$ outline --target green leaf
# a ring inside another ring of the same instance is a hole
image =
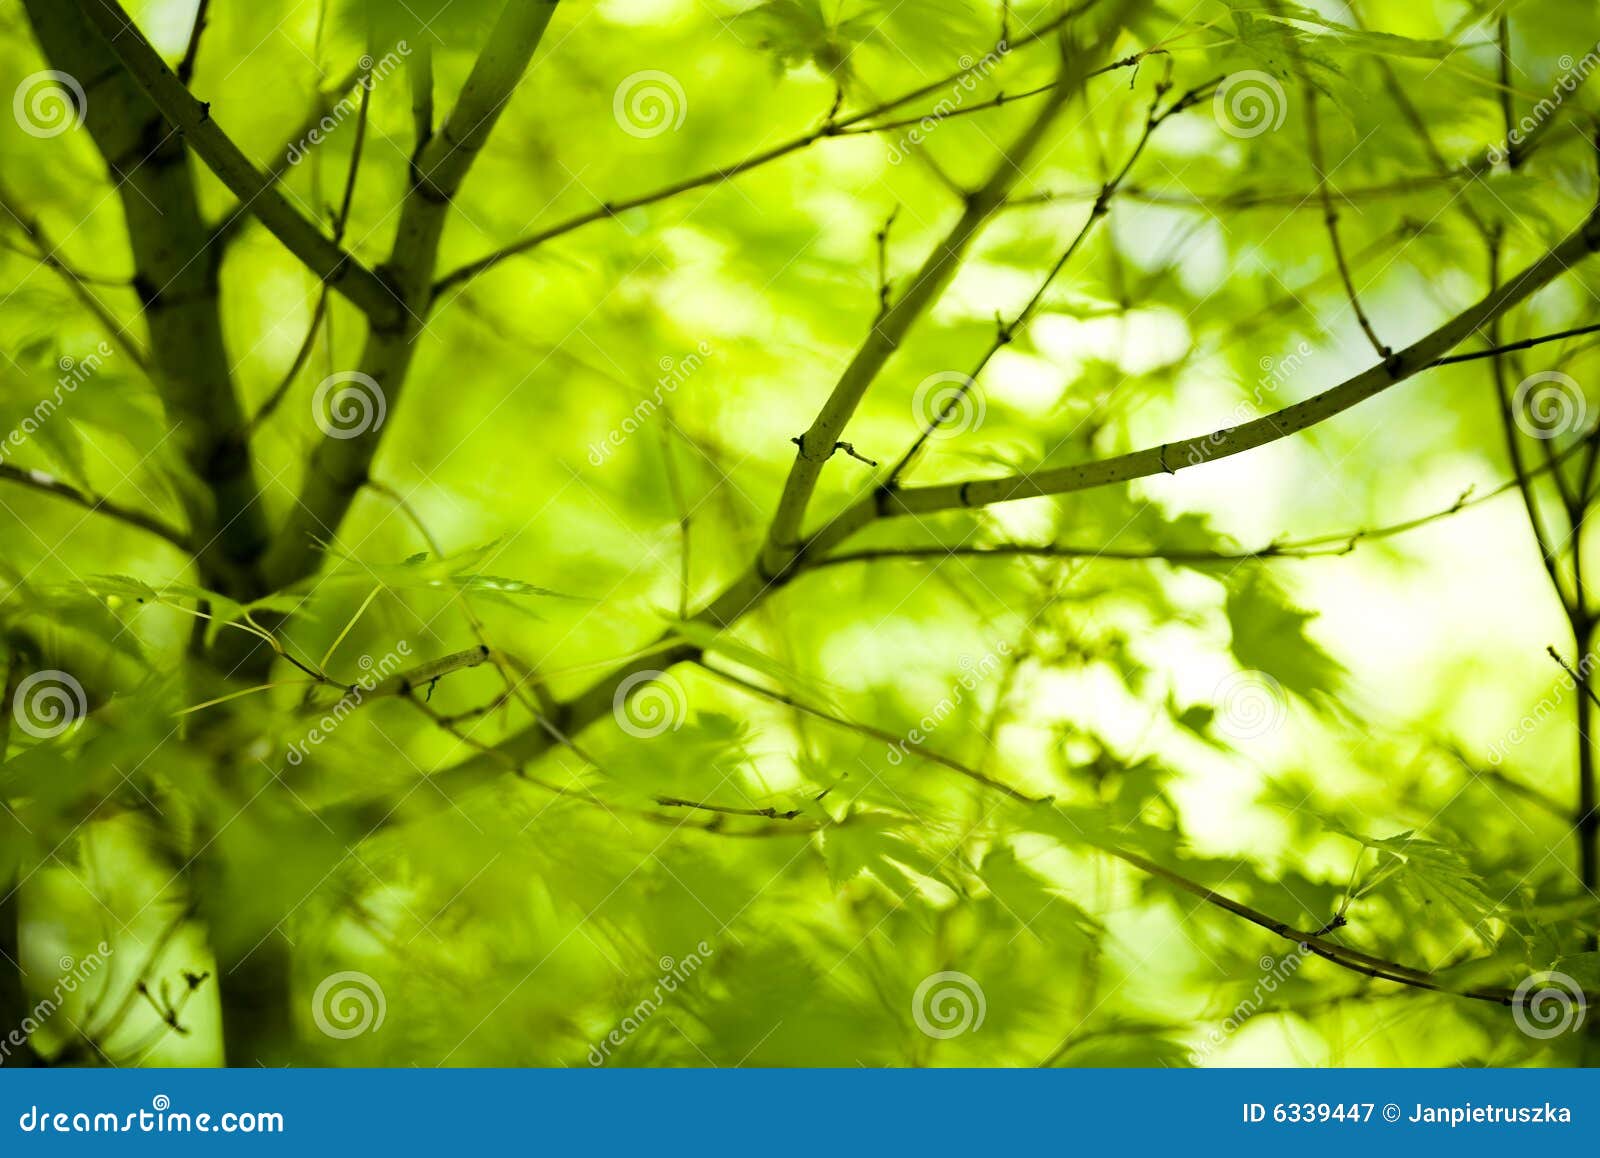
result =
[[[492,542],[479,547],[435,558],[424,552],[414,553],[398,563],[366,562],[359,566],[337,568],[313,581],[304,581],[289,590],[294,592],[332,585],[343,586],[352,584],[370,589],[377,581],[396,591],[435,589],[493,597],[521,597],[528,596],[570,599],[580,598],[516,578],[481,572],[477,568],[497,554],[500,544]]]
[[[1100,924],[1074,902],[1022,864],[1011,848],[997,848],[986,855],[978,869],[978,876],[1010,919],[1032,932],[1048,945],[1079,949],[1095,945],[1103,931]]]
[[[890,890],[898,899],[911,900],[919,898],[928,881],[944,881],[944,875],[935,860],[905,837],[880,828],[845,824],[829,827],[820,838],[829,879],[836,889],[863,874],[870,875]]]
[[[1236,572],[1229,580],[1225,610],[1232,630],[1231,650],[1242,667],[1267,672],[1286,688],[1308,699],[1333,699],[1339,687],[1344,668],[1307,634],[1308,627],[1318,614],[1295,607],[1276,583],[1259,567]]]
[[[1600,952],[1590,951],[1557,958],[1553,965],[1554,970],[1564,973],[1573,978],[1587,994],[1600,994]]]
[[[851,52],[858,45],[877,36],[877,21],[865,15],[837,22],[826,14],[819,0],[768,0],[733,19],[733,26],[745,37],[774,58],[774,69],[779,72],[814,63],[823,75],[846,81],[852,76]]]
[[[1473,869],[1463,849],[1417,836],[1410,831],[1386,838],[1369,838],[1332,824],[1333,830],[1379,853],[1378,864],[1354,891],[1357,897],[1368,895],[1385,883],[1393,882],[1412,902],[1424,907],[1438,906],[1456,919],[1485,935],[1483,923],[1501,915],[1499,905],[1489,894],[1482,877]]]
[[[1312,36],[1309,41],[1322,51],[1341,52],[1354,55],[1371,54],[1400,58],[1413,58],[1437,62],[1450,57],[1460,46],[1446,39],[1417,39],[1394,34],[1354,28],[1329,19],[1313,9],[1301,5],[1285,3],[1277,7],[1235,8],[1236,13],[1249,12],[1253,17],[1283,23],[1287,28],[1289,21],[1312,24],[1324,30],[1323,34]]]

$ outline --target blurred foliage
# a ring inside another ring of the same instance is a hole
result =
[[[978,185],[1033,116],[1059,62],[1052,4],[972,0],[565,0],[448,218],[440,276],[533,232],[754,156],[845,115],[926,88],[906,105],[742,173],[607,215],[449,287],[432,308],[371,474],[315,576],[267,593],[211,590],[182,551],[136,527],[0,477],[0,620],[11,683],[42,667],[72,673],[87,713],[55,735],[9,726],[0,777],[0,918],[15,922],[26,1008],[103,939],[111,964],[32,1036],[56,1061],[216,1065],[235,964],[276,945],[291,975],[278,1029],[285,1060],[326,1065],[1516,1065],[1592,1061],[1591,1035],[1527,1036],[1505,1007],[1346,971],[1108,850],[1121,850],[1282,922],[1461,987],[1515,985],[1553,967],[1597,992],[1596,906],[1573,841],[1580,695],[1544,652],[1585,650],[1546,575],[1514,489],[1489,360],[1437,368],[1297,437],[1168,478],[869,526],[847,549],[890,554],[807,571],[729,627],[682,622],[678,637],[706,651],[512,772],[485,754],[626,664],[750,567],[804,430],[879,313],[881,278],[896,301]],[[1398,349],[1487,292],[1489,237],[1512,272],[1547,252],[1595,204],[1594,91],[1562,82],[1594,66],[1600,14],[1583,2],[1302,5],[1137,3],[1100,63],[1141,56],[1086,82],[945,290],[869,390],[811,505],[813,526],[872,490],[929,419],[918,389],[932,374],[965,373],[1027,302],[1138,144],[1152,110],[1192,89],[1194,106],[1160,124],[1033,314],[977,377],[982,419],[928,440],[907,481],[943,482],[1085,461],[1225,427],[1305,398],[1372,363],[1331,249],[1303,115],[1311,92],[1350,275],[1379,334]],[[415,142],[408,72],[428,47],[442,118],[499,15],[491,0],[267,0],[211,7],[192,88],[258,166],[278,161],[319,90],[404,41],[407,63],[374,83],[344,245],[369,267],[386,260]],[[14,430],[120,325],[143,342],[128,239],[103,161],[82,128],[47,137],[0,123],[0,428]],[[223,328],[244,413],[261,410],[310,336],[309,356],[249,439],[269,527],[290,510],[313,445],[316,384],[357,364],[367,326],[257,223],[218,240]],[[202,482],[179,451],[155,374],[116,344],[5,462],[182,526]],[[330,233],[358,141],[353,112],[282,176],[289,202]],[[1503,320],[1505,342],[1590,323],[1600,270],[1580,265]],[[1523,442],[1537,500],[1553,510],[1592,442],[1578,422],[1559,437]],[[1595,341],[1579,337],[1506,355],[1510,381],[1553,369],[1592,385]],[[192,0],[144,0],[128,10],[169,62],[184,55]],[[358,973],[382,1023],[330,1034],[329,978]],[[628,132],[623,87],[648,70],[682,125]],[[1212,91],[1249,71],[1277,125],[1242,134]],[[19,5],[0,6],[6,77],[48,69]],[[1541,126],[1518,164],[1472,165],[1506,139],[1502,97]],[[261,679],[217,670],[229,638],[275,648]],[[195,161],[203,212],[215,220],[235,198]],[[1084,49],[1113,3],[1069,21],[1068,53]],[[1020,542],[1082,548],[1077,557],[982,552]],[[464,652],[449,670],[401,688],[395,675]],[[1558,543],[1557,571],[1593,563],[1576,537]],[[1511,53],[1503,88],[1496,17],[1505,12]],[[1436,513],[1405,533],[1356,535]]]

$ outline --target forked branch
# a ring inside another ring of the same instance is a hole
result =
[[[129,18],[117,0],[70,0],[102,35],[133,78],[170,123],[183,133],[186,144],[292,254],[319,278],[375,320],[390,321],[400,313],[400,301],[373,271],[323,234],[318,226],[300,213],[276,187],[273,177],[261,171],[211,118],[210,104],[196,99]]]

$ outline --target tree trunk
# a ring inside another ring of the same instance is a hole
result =
[[[275,932],[246,956],[232,961],[220,958],[217,963],[222,1006],[225,1064],[230,1067],[284,1066],[305,1060],[296,1054],[292,997],[292,974],[290,944]]]
[[[12,1045],[9,1036],[13,1031],[20,1033],[30,1009],[20,954],[18,886],[8,881],[5,887],[8,891],[0,900],[0,1033],[6,1036],[0,1040],[0,1067],[9,1068],[31,1067],[40,1063],[27,1039],[20,1046]]]
[[[149,335],[155,383],[176,429],[186,462],[205,490],[184,498],[202,584],[235,598],[248,599],[262,592],[257,567],[268,537],[245,433],[246,424],[234,388],[219,312],[219,251],[200,212],[191,165],[183,140],[133,81],[115,53],[74,4],[55,0],[26,0],[24,5],[41,48],[53,66],[76,79],[85,92],[84,124],[103,157],[118,189],[135,266],[135,281]],[[280,1038],[288,1032],[288,955],[265,953],[231,972],[224,964],[218,981],[229,1038],[237,1029],[243,1040],[226,1044],[229,1060],[252,1065],[268,1062],[267,1023]],[[264,668],[262,659],[228,647],[211,658],[220,676]],[[196,833],[196,848],[210,848],[209,833]],[[203,852],[195,871],[205,872]]]

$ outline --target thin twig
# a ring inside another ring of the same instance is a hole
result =
[[[889,274],[888,245],[891,229],[901,209],[897,204],[875,236],[878,262],[878,288],[879,318],[886,314],[890,310],[892,289]]]
[[[1441,357],[1430,364],[1430,368],[1478,360],[1529,349],[1545,344],[1570,338],[1600,332],[1600,322],[1491,346],[1485,349]]]
[[[845,130],[892,111],[970,76],[982,64],[978,62],[859,112],[841,117],[835,108],[818,128],[757,152],[737,162],[681,180],[640,195],[603,202],[600,206],[539,230],[442,276],[434,285],[434,297],[459,284],[485,272],[506,260],[589,224],[697,189],[725,182],[829,138],[841,135]],[[1036,27],[1033,31],[1008,46],[1011,52],[1044,40],[1071,21],[1085,5],[1080,5]],[[1152,47],[1084,74],[1086,79],[1137,65],[1147,54],[1158,50]],[[1036,91],[1036,96],[1054,90],[1054,84]]]
[[[432,45],[424,35],[423,42],[412,54],[407,62],[408,75],[412,104],[414,155],[426,147],[433,134],[434,109]]]
[[[261,426],[279,407],[309,359],[329,304],[330,289],[325,282],[320,287],[307,331],[288,369],[245,428],[247,437]],[[363,156],[371,91],[370,75],[363,73],[362,90],[351,157],[344,184],[340,203],[332,221],[332,238],[335,244],[342,241],[347,226],[357,179]]]
[[[1363,542],[1387,539],[1455,515],[1520,487],[1515,477],[1477,495],[1470,487],[1448,506],[1420,516],[1382,526],[1330,533],[1297,540],[1277,540],[1261,548],[1236,552],[1161,548],[1129,549],[1049,543],[1037,544],[1015,543],[914,546],[891,546],[842,552],[808,560],[807,570],[815,570],[843,564],[893,559],[937,561],[951,557],[1028,556],[1117,561],[1163,561],[1186,564],[1233,563],[1276,559],[1298,559],[1340,557],[1350,554]],[[1588,437],[1557,454],[1556,465],[1546,464],[1529,473],[1532,479],[1550,471],[1588,445]]]
[[[1138,853],[1100,839],[1089,839],[1090,847],[1115,858],[1277,936],[1292,942],[1340,967],[1368,976],[1420,989],[1442,992],[1501,1005],[1511,1005],[1530,1000],[1529,995],[1504,987],[1462,986],[1444,977],[1369,954],[1327,939],[1325,934],[1299,929],[1213,890]],[[791,696],[770,691],[708,665],[706,669],[726,681],[769,700],[805,710],[815,716],[862,735],[889,742],[918,757],[951,770],[1020,804],[1055,809],[1055,798],[1031,795],[941,754],[889,732],[798,702]]]
[[[1160,108],[1161,101],[1171,87],[1169,57],[1166,74],[1157,83],[1142,131],[1119,170],[1104,183],[1086,219],[1024,305],[1008,322],[997,317],[995,336],[972,370],[942,404],[938,412],[928,418],[922,431],[888,474],[881,486],[894,488],[930,439],[959,409],[992,359],[1026,327],[1038,310],[1049,288],[1071,261],[1098,221],[1107,215],[1111,200],[1134,167],[1156,130],[1167,120],[1196,104],[1219,83],[1221,78],[1213,79],[1186,92],[1165,109]]]
[[[319,131],[321,124],[346,96],[368,70],[358,63],[337,79],[333,84],[318,90],[306,115],[289,136],[274,149],[265,171],[270,180],[277,181],[292,167],[291,157],[308,153],[319,142],[328,138]],[[245,226],[254,220],[244,201],[235,201],[216,218],[212,228],[214,241],[225,245]]]
[[[149,977],[164,954],[194,914],[193,906],[183,906],[174,916],[158,936],[121,1001],[103,1023],[95,1024],[99,1009],[91,1008],[86,1016],[84,1036],[91,1041],[106,1042],[122,1025],[139,998],[141,984]]]
[[[758,567],[765,576],[776,576],[792,564],[802,544],[804,520],[822,474],[862,400],[893,353],[949,284],[981,229],[1008,196],[1034,155],[1041,149],[1070,97],[1087,80],[1086,62],[1100,59],[1112,43],[1130,6],[1125,0],[1094,44],[1082,53],[1064,53],[1056,84],[1034,116],[1001,153],[981,185],[967,197],[961,216],[927,255],[913,279],[888,313],[876,321],[841,373],[808,428],[801,435],[758,558]]]
[[[103,496],[87,492],[55,476],[39,470],[21,468],[0,462],[0,478],[73,503],[85,509],[153,534],[187,554],[193,554],[193,545],[185,532],[158,517],[137,509],[123,505]]]
[[[90,289],[93,280],[83,275],[59,256],[59,245],[50,239],[36,217],[25,212],[4,186],[0,184],[0,208],[16,225],[33,248],[33,257],[58,275],[66,284],[70,293],[106,330],[118,347],[147,377],[150,372],[149,356],[139,343]]]
[[[207,25],[207,17],[210,0],[198,0],[195,16],[186,49],[176,71],[177,78],[186,88],[190,83],[194,72],[202,35]]]
[[[1316,106],[1316,90],[1302,66],[1305,117],[1308,148],[1332,253],[1347,297],[1359,326],[1380,359],[1387,361],[1392,357],[1392,349],[1379,338],[1361,303],[1344,249],[1338,224],[1339,216],[1331,191],[1322,147],[1320,122]]]
[[[1563,658],[1553,645],[1547,645],[1547,654],[1559,665],[1590,700],[1595,706],[1600,707],[1600,697],[1590,685],[1588,681]]]
[[[1569,615],[1582,599],[1581,591],[1569,596],[1562,578],[1553,542],[1545,526],[1522,452],[1509,384],[1506,379],[1503,352],[1496,349],[1490,360],[1492,385],[1500,417],[1507,454],[1518,484],[1541,563],[1560,602]],[[1501,240],[1497,232],[1488,237],[1488,273],[1491,290],[1499,289]],[[1501,329],[1500,316],[1490,319],[1488,330],[1490,349],[1499,348]],[[1564,489],[1560,472],[1554,471],[1557,485]]]

